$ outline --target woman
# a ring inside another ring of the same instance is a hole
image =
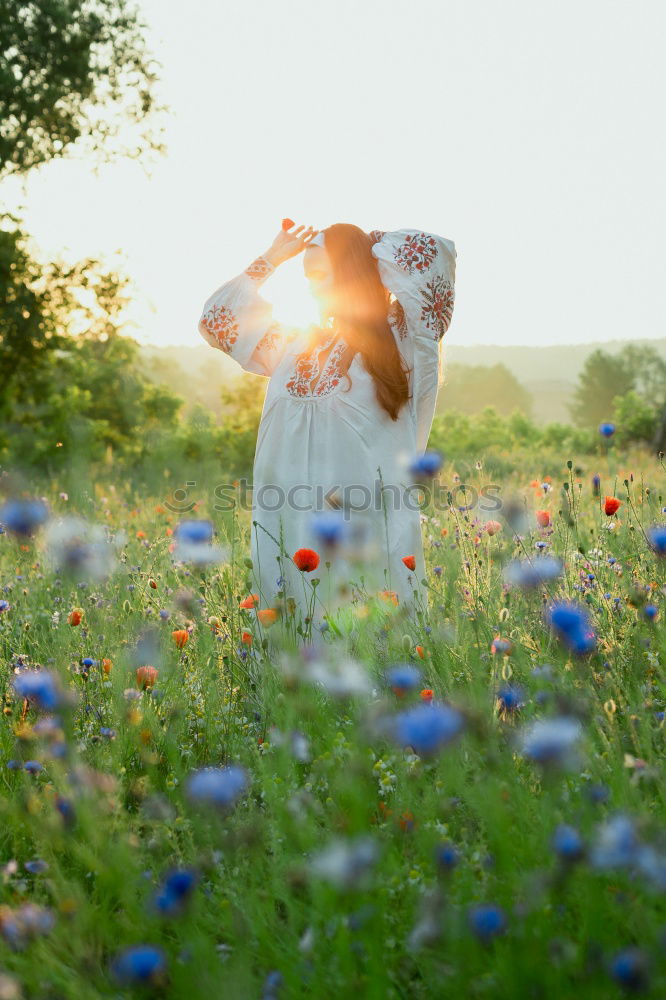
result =
[[[206,342],[230,355],[244,370],[269,378],[254,460],[252,544],[253,577],[260,608],[300,609],[304,617],[322,616],[350,600],[378,595],[412,609],[424,606],[424,566],[419,499],[409,467],[427,446],[441,374],[440,342],[450,323],[453,309],[456,250],[452,241],[419,230],[373,231],[369,234],[351,224],[335,224],[319,232],[286,220],[269,249],[207,299],[198,325]],[[278,266],[303,251],[304,274],[319,305],[320,323],[305,330],[286,326],[273,320],[272,307],[258,291]]]

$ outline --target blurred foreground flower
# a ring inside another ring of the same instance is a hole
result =
[[[586,611],[583,607],[573,602],[562,600],[553,603],[546,613],[546,620],[561,641],[573,652],[577,654],[588,653],[596,648],[596,639]]]
[[[529,560],[512,559],[504,568],[503,575],[506,582],[511,585],[523,588],[533,588],[558,577],[562,574],[563,564],[558,558],[548,555]]]
[[[15,676],[13,682],[14,689],[19,696],[25,698],[44,711],[53,711],[63,706],[68,700],[60,687],[57,677],[49,671],[43,670],[26,670]]]
[[[448,705],[431,701],[422,703],[395,716],[392,721],[390,730],[394,740],[402,747],[411,747],[415,753],[421,756],[431,756],[461,735],[464,729],[464,717],[459,711]]]
[[[577,761],[576,748],[583,734],[582,724],[576,718],[568,716],[555,717],[537,720],[524,727],[519,734],[519,746],[523,755],[541,765],[566,767],[572,765]]]
[[[481,940],[486,943],[506,930],[507,923],[505,914],[501,907],[491,903],[475,905],[468,910],[468,922],[473,933]]]
[[[170,917],[182,913],[196,885],[198,877],[193,868],[182,868],[171,871],[166,877],[162,885],[153,898],[153,905],[159,914]]]
[[[117,564],[116,552],[126,542],[126,533],[120,532],[113,537],[106,526],[91,524],[82,517],[68,515],[50,521],[46,529],[45,540],[49,559],[56,572],[68,573],[81,580],[104,580],[113,572]]]
[[[9,499],[0,508],[0,522],[8,531],[19,536],[26,537],[32,536],[39,527],[48,520],[49,510],[45,502],[40,499]]]
[[[318,659],[310,663],[305,678],[313,683],[320,684],[330,694],[338,698],[347,698],[356,695],[366,695],[372,693],[372,685],[369,674],[364,666],[356,660],[347,659],[327,662]]]
[[[228,549],[217,546],[211,544],[214,529],[212,522],[205,520],[188,519],[180,522],[174,531],[175,544],[173,551],[173,556],[176,561],[187,562],[202,566],[212,563],[217,563],[227,560],[229,556]]]
[[[396,695],[400,697],[414,690],[421,684],[422,674],[418,668],[410,664],[398,664],[386,670],[385,675],[386,681]]]
[[[363,835],[351,840],[336,838],[326,847],[311,858],[309,867],[312,874],[341,889],[351,889],[359,887],[359,882],[369,871],[379,857],[379,846],[372,837]]]
[[[653,551],[659,556],[666,556],[666,524],[654,524],[648,529],[647,534],[648,540]]]
[[[248,773],[241,765],[230,765],[223,768],[203,768],[191,773],[187,780],[187,794],[191,800],[224,808],[234,805],[247,789],[249,784]]]
[[[601,435],[607,438],[611,437],[615,431],[615,425],[610,422],[602,422],[599,426],[598,430]]]
[[[412,459],[408,467],[409,474],[418,479],[426,479],[434,476],[441,468],[443,461],[442,456],[438,451],[426,451]]]
[[[163,984],[166,979],[167,962],[165,953],[160,948],[149,945],[138,945],[127,949],[114,960],[111,966],[111,974],[118,983],[122,985],[144,984],[157,985]]]

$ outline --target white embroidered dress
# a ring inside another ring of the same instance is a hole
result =
[[[303,614],[314,605],[311,578],[319,578],[313,613],[318,617],[361,595],[390,591],[401,605],[426,606],[421,580],[425,573],[419,500],[406,466],[426,449],[439,385],[440,342],[450,323],[453,312],[456,253],[453,241],[417,230],[403,229],[391,232],[372,231],[373,249],[382,283],[391,293],[388,320],[399,349],[409,368],[410,398],[394,422],[376,400],[373,381],[358,353],[354,354],[333,326],[320,331],[318,342],[309,339],[313,332],[283,325],[273,319],[272,307],[258,291],[275,268],[261,256],[206,300],[197,329],[207,342],[233,358],[244,370],[269,378],[258,435],[254,462],[251,549],[253,577],[261,608],[274,606],[278,596],[292,597]],[[339,507],[341,499],[349,541],[331,555],[315,532],[313,512]],[[299,548],[313,548],[322,559],[313,572],[299,570],[291,557]],[[412,571],[402,560],[413,555],[416,569]]]

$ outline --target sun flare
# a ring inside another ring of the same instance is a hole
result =
[[[316,300],[310,291],[301,266],[297,267],[284,266],[274,273],[262,288],[262,297],[272,304],[275,319],[289,325],[306,328],[311,324],[319,322],[319,310]]]

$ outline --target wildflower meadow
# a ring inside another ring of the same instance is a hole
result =
[[[491,515],[449,493],[450,503],[422,509],[428,603],[410,616],[388,590],[371,595],[352,588],[346,605],[330,615],[316,601],[317,582],[338,541],[329,519],[321,522],[321,548],[291,554],[314,598],[312,615],[296,615],[287,595],[278,609],[260,606],[247,550],[252,514],[217,511],[206,487],[185,515],[119,481],[80,481],[70,493],[53,480],[36,488],[5,473],[0,511],[1,814],[0,997],[80,999],[142,995],[197,998],[384,997],[663,997],[666,992],[666,841],[663,776],[666,561],[666,481],[662,455],[599,452],[582,460],[533,456],[500,478],[501,502]],[[454,463],[431,452],[415,471],[425,484],[438,472],[449,485],[462,483]],[[479,496],[489,476],[481,458],[467,468],[466,488]]]

